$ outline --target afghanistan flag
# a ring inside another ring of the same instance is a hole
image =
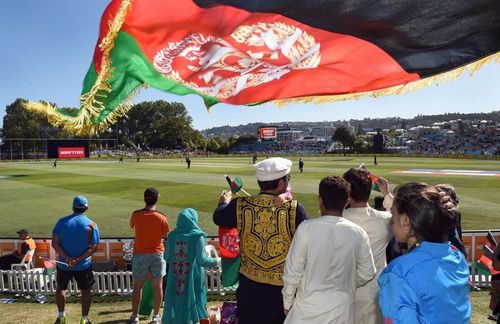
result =
[[[202,96],[207,106],[222,102],[239,105],[252,105],[274,100],[289,102],[323,102],[353,98],[365,95],[378,96],[416,89],[430,82],[456,77],[469,65],[471,72],[490,60],[498,61],[500,48],[500,0],[461,1],[457,0],[381,1],[357,0],[343,1],[335,0],[112,0],[102,16],[100,32],[92,63],[84,80],[80,111],[74,116],[43,103],[28,103],[28,108],[47,112],[52,121],[76,132],[95,131],[124,115],[130,106],[127,100],[141,85],[148,85],[170,93],[182,95],[194,93]]]

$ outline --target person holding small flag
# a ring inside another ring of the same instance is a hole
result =
[[[270,158],[254,164],[260,193],[247,197],[239,197],[231,201],[231,191],[224,191],[219,200],[219,204],[213,215],[214,224],[231,228],[237,228],[240,236],[240,249],[241,261],[239,273],[239,286],[236,293],[238,320],[240,324],[254,323],[267,324],[282,323],[285,319],[282,294],[284,265],[293,237],[298,226],[303,220],[307,219],[307,215],[302,205],[295,200],[283,201],[274,199],[279,195],[285,193],[290,181],[291,161],[283,158]],[[264,304],[266,311],[261,311]]]
[[[352,168],[344,173],[343,178],[351,185],[350,196],[350,207],[344,210],[343,215],[344,218],[358,225],[365,230],[369,238],[371,249],[377,270],[375,278],[364,286],[357,288],[355,302],[356,309],[355,318],[355,323],[360,324],[375,324],[382,323],[382,319],[378,303],[378,295],[379,289],[377,280],[386,265],[386,248],[393,235],[390,224],[391,218],[391,213],[386,211],[379,211],[369,206],[368,202],[372,188],[372,181],[370,177],[370,173],[364,168]],[[380,189],[385,196],[389,193],[389,187],[387,181],[382,178],[377,178]]]

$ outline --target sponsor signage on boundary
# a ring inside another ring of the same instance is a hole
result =
[[[58,158],[64,159],[65,158],[85,158],[85,147],[58,147]]]
[[[276,136],[277,131],[276,128],[272,127],[261,127],[259,130],[259,136],[261,140],[277,139],[276,138],[277,134]]]

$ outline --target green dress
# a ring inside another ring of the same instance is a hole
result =
[[[188,208],[181,211],[178,218],[175,230],[169,233],[166,243],[165,258],[169,265],[168,269],[163,318],[163,323],[174,324],[198,323],[202,319],[207,319],[208,315],[205,307],[207,302],[204,267],[213,267],[217,265],[217,259],[208,257],[205,251],[205,239],[207,235],[198,227],[198,217],[197,213],[194,209]]]

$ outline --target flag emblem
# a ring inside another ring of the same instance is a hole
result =
[[[179,41],[169,41],[167,46],[156,53],[153,63],[157,71],[172,79],[208,96],[226,99],[236,95],[246,88],[255,87],[274,81],[295,70],[312,69],[317,67],[321,61],[320,45],[312,35],[295,26],[280,22],[269,23],[259,22],[254,24],[239,26],[226,39],[211,35],[200,33],[193,33]]]

